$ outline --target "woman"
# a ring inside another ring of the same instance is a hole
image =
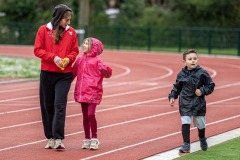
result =
[[[70,87],[73,76],[72,73],[72,69],[71,65],[75,60],[79,52],[77,35],[74,29],[69,26],[72,18],[73,14],[72,10],[67,6],[62,4],[56,6],[53,13],[51,22],[47,24],[40,26],[37,33],[34,46],[34,54],[41,59],[40,87],[40,102],[42,118],[45,136],[49,140],[45,148],[48,149],[56,148],[54,149],[63,149],[65,148],[62,142],[64,138],[64,132],[66,111],[67,97]]]

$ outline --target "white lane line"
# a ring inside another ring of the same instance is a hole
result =
[[[162,116],[174,113],[178,113],[178,110],[176,110],[174,111],[168,112],[155,115],[141,118],[128,121],[118,123],[105,126],[100,127],[97,129],[101,129],[105,128],[119,125],[124,124],[125,124],[142,120],[153,118],[158,116]],[[3,151],[20,147],[25,146],[42,142],[47,140],[41,140],[33,142],[23,144],[0,149],[0,152]],[[238,116],[235,116],[228,118],[213,122],[212,122],[208,124],[213,124],[223,122],[226,120],[231,120],[231,119],[240,117],[240,115],[236,115]],[[75,135],[81,133],[83,133],[83,131],[79,132],[75,132],[70,134],[65,135],[68,136]],[[221,101],[217,101],[209,103],[209,105],[217,104],[218,103],[222,103],[222,99]],[[139,145],[145,143],[149,142],[147,141],[148,142],[143,142],[139,143]],[[160,99],[153,99],[155,100],[150,100],[153,101],[157,101]],[[108,109],[106,110],[102,110],[101,112],[105,111],[109,110]],[[115,150],[113,151],[115,152],[119,150],[119,149]],[[131,147],[136,146],[134,145],[129,146]],[[160,138],[158,138],[153,139],[156,140]],[[233,99],[231,98],[230,98],[229,101]],[[223,101],[227,101],[227,99],[226,99]],[[123,106],[127,107],[127,105],[125,105]],[[172,133],[174,134],[178,133],[177,131],[176,133]],[[130,147],[128,146],[127,146],[128,149]],[[124,150],[126,147],[123,147]],[[240,96],[237,97],[240,98]],[[133,103],[132,106],[134,106]],[[118,107],[117,107],[115,108],[120,108]],[[167,137],[165,136],[164,136],[162,137]],[[172,135],[171,133],[170,135]],[[122,150],[121,148],[120,150]],[[110,151],[109,153],[111,153]]]
[[[159,101],[168,99],[166,98],[156,98],[158,99],[154,99],[140,102],[129,104],[119,106],[105,109],[98,110],[95,112],[103,112],[107,111],[112,110],[123,108],[134,106],[147,103]],[[0,130],[5,129],[12,128],[16,127],[23,126],[27,125],[42,122],[40,121],[33,121],[35,122],[24,123],[11,126],[1,127]],[[83,114],[74,114],[72,115],[66,116],[66,118],[79,116]]]
[[[129,67],[114,63],[111,63],[112,65],[122,69],[125,70],[124,72],[116,75],[114,75],[110,78],[113,79],[114,79],[125,76],[129,74],[130,74],[131,70]],[[27,87],[15,89],[5,90],[1,90],[0,93],[5,93],[12,92],[23,91],[33,89],[38,89],[39,87],[39,86],[37,87]],[[22,80],[14,80],[15,83],[15,81],[18,82],[33,81],[33,80],[36,81],[40,80],[35,78],[33,78],[35,79],[24,80],[26,79]],[[0,83],[1,85],[1,81]],[[5,83],[4,81],[3,83]],[[6,83],[8,83],[7,81]]]
[[[117,94],[108,95],[104,95],[103,98],[109,98],[111,97],[124,95],[131,94],[139,93],[145,91],[149,91],[155,89],[163,88],[168,87],[173,85],[171,84],[163,86],[149,88],[147,89],[138,90],[126,92],[121,93]],[[20,112],[31,110],[39,109],[39,107],[35,107],[33,108],[29,108],[17,110],[12,111],[0,112],[0,115],[5,114]],[[240,82],[236,82],[238,83],[228,84],[224,85],[215,87],[215,90],[220,89],[229,88],[227,87],[232,87],[240,85]],[[75,102],[75,101],[69,101],[68,104],[76,103]],[[23,105],[25,104],[20,104]]]
[[[182,133],[180,132],[182,131],[177,131],[179,132],[176,132],[169,134],[159,137],[145,141],[140,142],[135,144],[123,147],[116,149],[106,152],[102,153],[92,156],[81,159],[82,160],[86,160],[91,159],[105,155],[115,152],[127,149],[133,147],[141,145],[147,143],[151,142],[165,138],[178,134]],[[240,116],[240,115],[236,115],[238,116],[235,116],[224,119],[217,121],[216,121],[206,124],[208,126],[219,123],[230,120],[237,118],[239,118]],[[191,129],[191,130],[196,129],[196,127],[192,128]]]
[[[112,65],[117,67],[120,68],[124,69],[126,71],[122,73],[120,74],[114,75],[110,78],[113,79],[114,79],[125,76],[129,74],[130,74],[131,70],[129,67],[114,63],[109,62],[109,64],[112,64],[111,67]]]
[[[13,92],[22,91],[20,92],[27,90],[37,89],[40,87],[26,87],[28,88],[23,88],[13,89],[5,90],[1,90],[0,93],[4,93]]]
[[[212,72],[212,74],[210,75],[212,78],[216,76],[217,75],[217,71],[211,68],[204,66],[200,66],[202,67],[210,72]]]
[[[110,87],[122,85],[135,84],[141,82],[148,81],[148,79],[144,79],[144,80],[135,81],[123,83],[116,83],[111,85],[111,84],[104,86],[105,87]],[[21,100],[23,99],[27,99],[39,97],[39,95],[35,95],[33,96],[21,97],[9,99],[0,100],[0,103],[11,101]],[[157,77],[158,80],[159,78],[159,80],[167,77],[171,75],[172,73],[173,72],[169,69],[167,74],[159,77]],[[154,80],[157,79],[155,78],[150,78]],[[68,93],[72,93],[74,91],[71,91]],[[163,68],[167,69],[166,67]]]
[[[33,98],[39,97],[39,95],[32,95],[34,96],[30,96],[22,97],[14,98],[2,100],[0,100],[0,103],[12,101],[21,100]]]

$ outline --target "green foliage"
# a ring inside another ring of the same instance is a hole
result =
[[[90,25],[115,25],[132,26],[137,25],[142,26],[146,25],[151,26],[181,26],[204,27],[240,27],[240,0],[232,0],[228,1],[224,0],[166,0],[157,0],[153,1],[149,0],[120,0],[120,14],[114,19],[109,18],[105,13],[107,6],[107,0],[89,0],[90,4],[90,20],[89,18]],[[79,18],[79,5],[81,0],[67,0],[69,1],[61,0],[8,0],[0,3],[0,11],[6,13],[6,17],[0,17],[2,22],[15,22],[41,24],[46,23],[51,20],[52,12],[55,5],[62,3],[66,4],[73,9],[74,15],[71,26],[77,26]]]
[[[73,4],[77,1],[78,3],[78,0],[70,0],[66,1],[62,0],[6,0],[8,1],[4,1],[4,3],[0,4],[0,11],[6,13],[6,17],[0,17],[1,18],[1,22],[12,22],[16,23],[38,24],[38,25],[46,23],[50,21],[54,7],[58,4],[64,3],[65,4],[70,6],[74,10]]]
[[[202,1],[196,0],[176,0],[172,2],[173,5],[172,10],[177,12],[176,16],[178,17],[178,21],[174,21],[177,26],[182,20],[184,26],[195,26],[222,27],[239,27],[240,17],[239,6],[240,8],[240,1],[238,0],[224,1],[226,0],[200,0]]]
[[[35,18],[39,16],[37,15],[36,11],[37,5],[36,1],[28,0],[20,0],[22,1],[16,0],[8,0],[1,4],[0,9],[1,11],[6,13],[6,16],[2,18],[2,21],[7,22],[13,22],[11,21],[18,22],[29,22],[34,21]]]
[[[115,23],[117,24],[115,25],[121,25],[125,26],[132,25],[141,25],[141,18],[143,14],[144,6],[144,0],[126,0],[128,1],[123,1],[125,2],[121,4],[120,9],[120,13],[116,19]]]

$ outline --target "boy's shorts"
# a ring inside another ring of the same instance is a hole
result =
[[[198,128],[199,129],[207,128],[206,127],[206,117],[204,116],[193,116],[193,120],[194,126]],[[181,116],[181,120],[182,124],[191,124],[192,120],[192,116]]]

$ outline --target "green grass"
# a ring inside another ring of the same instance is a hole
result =
[[[189,154],[186,155],[180,158],[175,159],[178,160],[240,160],[240,137],[233,139],[217,145],[211,147],[206,151],[199,151]]]
[[[35,78],[39,77],[40,69],[40,60],[36,58],[37,59],[24,58],[20,58],[8,57],[0,56],[0,77],[15,78]]]

